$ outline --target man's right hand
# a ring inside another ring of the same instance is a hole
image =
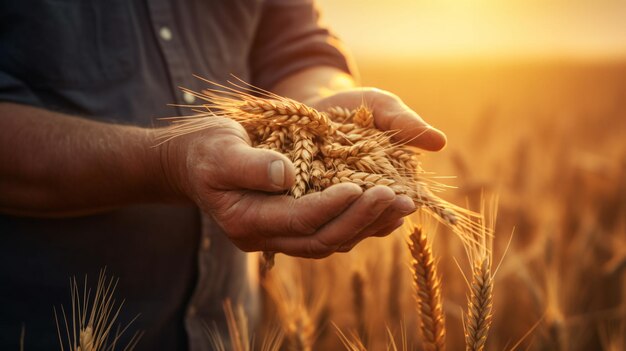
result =
[[[339,184],[320,192],[303,196],[297,200],[284,194],[294,182],[294,167],[287,157],[276,152],[251,147],[245,130],[235,122],[224,119],[222,126],[176,138],[155,148],[154,130],[92,121],[19,104],[1,103],[0,109],[0,213],[38,217],[72,217],[92,214],[132,204],[166,202],[190,199],[215,220],[238,247],[246,251],[274,251],[302,257],[324,257],[336,251],[347,251],[366,237],[387,235],[402,223],[402,217],[415,209],[412,201],[407,196],[396,196],[388,187],[374,187],[364,192],[355,184]]]
[[[402,218],[415,210],[414,202],[405,195],[396,195],[389,187],[377,186],[365,191],[355,184],[337,184],[321,192],[309,194],[297,199],[283,193],[293,185],[295,171],[293,165],[287,157],[274,151],[253,148],[244,129],[238,123],[224,119],[219,127],[176,138],[162,145],[162,164],[170,186],[192,200],[218,223],[236,246],[245,251],[263,251],[280,252],[294,256],[317,258],[325,257],[337,251],[343,252],[348,251],[360,241],[371,236],[386,236],[402,224]]]

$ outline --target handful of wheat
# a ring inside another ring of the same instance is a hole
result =
[[[456,229],[456,233],[463,235],[475,225],[465,215],[470,212],[446,202],[433,193],[444,188],[421,168],[416,152],[407,146],[391,141],[395,131],[381,131],[376,128],[374,115],[365,105],[353,110],[337,106],[326,111],[320,111],[294,100],[285,98],[242,82],[230,82],[230,87],[207,81],[218,88],[205,90],[201,93],[182,88],[186,92],[206,102],[201,105],[185,106],[198,113],[196,115],[172,118],[173,123],[160,137],[166,141],[180,135],[218,126],[220,117],[226,117],[238,122],[245,128],[254,147],[269,149],[287,155],[296,167],[296,180],[289,194],[297,198],[309,193],[323,190],[335,184],[347,182],[354,183],[365,189],[378,185],[388,186],[397,194],[405,194],[412,198],[417,207],[423,207],[439,220]],[[271,268],[273,254],[265,253],[267,265]]]

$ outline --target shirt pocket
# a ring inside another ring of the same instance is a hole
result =
[[[132,73],[134,62],[132,47],[132,30],[130,1],[122,0],[95,1],[67,0],[32,0],[30,1],[2,1],[0,11],[3,24],[0,25],[2,58],[2,68],[7,69],[32,86],[65,87],[65,88],[101,85],[120,80]]]

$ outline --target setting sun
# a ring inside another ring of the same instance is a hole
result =
[[[446,0],[442,1],[394,0],[382,2],[374,0],[320,0],[320,5],[325,22],[332,24],[332,28],[353,50],[358,56],[389,56],[390,54],[421,58],[486,57],[538,57],[609,58],[626,55],[626,26],[624,19],[626,12],[626,2],[609,0],[591,1],[550,1]]]

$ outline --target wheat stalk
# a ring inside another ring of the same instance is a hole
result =
[[[323,297],[320,297],[311,303],[306,299],[306,294],[302,285],[290,280],[279,279],[275,271],[267,272],[262,283],[266,291],[271,299],[277,310],[277,314],[289,349],[296,351],[309,351],[313,350],[317,332],[316,323],[322,307]],[[294,280],[298,280],[298,276],[294,276]]]
[[[230,350],[237,351],[248,351],[256,349],[254,339],[250,337],[248,325],[248,320],[242,305],[238,304],[234,307],[230,299],[223,300],[223,308],[226,319],[229,339],[230,339]],[[269,333],[264,338],[260,350],[265,351],[278,351],[282,344],[284,335],[280,327],[276,326],[270,329]],[[227,349],[222,335],[215,322],[210,326],[204,323],[204,331],[209,340],[212,349],[216,351],[224,351]]]
[[[471,268],[472,277],[469,283],[470,294],[468,300],[467,310],[464,322],[466,350],[470,351],[480,351],[484,350],[492,320],[494,273],[492,269],[493,259],[492,247],[493,245],[493,228],[495,228],[495,221],[497,214],[497,199],[494,198],[490,203],[489,225],[485,226],[485,204],[483,199],[481,207],[482,218],[479,219],[479,224],[482,230],[473,234],[476,238],[476,240],[466,243],[465,249]]]
[[[349,351],[368,351],[362,340],[357,333],[352,332],[348,335],[341,330],[337,325],[333,323],[334,328],[335,326],[336,333],[345,349]]]
[[[485,258],[480,261],[475,262],[472,271],[472,280],[470,284],[470,294],[465,322],[465,328],[466,350],[477,351],[484,350],[492,320],[493,280],[491,274],[491,262],[489,258]]]
[[[112,328],[122,309],[123,302],[117,304],[114,298],[114,293],[117,286],[118,280],[113,278],[108,279],[103,269],[99,275],[95,293],[92,298],[91,291],[87,286],[87,278],[85,278],[84,287],[81,291],[75,278],[70,279],[71,299],[72,303],[70,320],[63,306],[61,308],[65,330],[65,336],[62,335],[61,326],[56,308],[54,308],[55,319],[61,351],[65,350],[66,344],[69,351],[105,351],[114,350],[118,341],[127,330],[137,317],[130,321],[122,330],[111,336]],[[141,337],[142,333],[136,332],[123,350],[132,350],[136,345]],[[108,343],[112,337],[112,343]]]
[[[357,328],[357,332],[360,339],[367,341],[368,337],[368,332],[366,323],[365,308],[366,310],[365,291],[365,284],[366,284],[364,275],[358,270],[353,272],[351,280],[351,286],[352,290],[354,315],[355,315]]]
[[[412,231],[408,238],[408,246],[412,257],[411,266],[417,301],[419,306],[419,314],[421,322],[420,329],[423,340],[424,349],[429,351],[440,350],[445,350],[445,322],[442,304],[441,287],[441,281],[437,271],[437,264],[434,258],[430,241],[426,232],[420,227],[415,227]]]

